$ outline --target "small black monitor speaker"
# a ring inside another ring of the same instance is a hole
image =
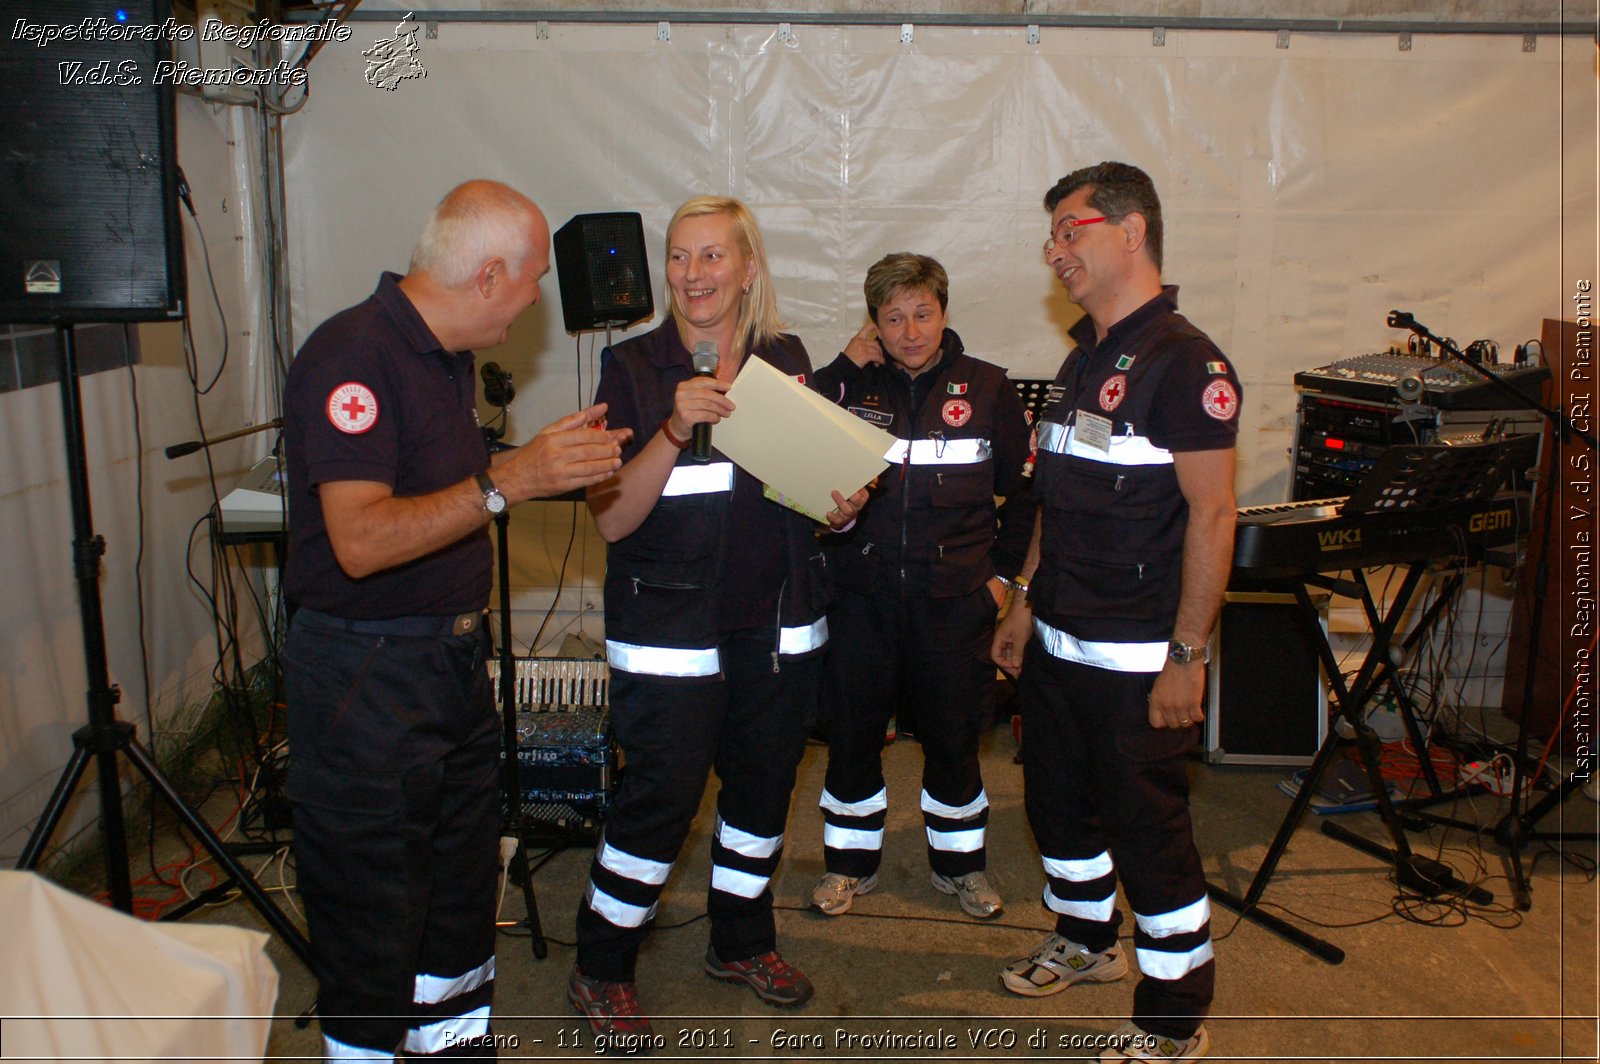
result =
[[[1327,690],[1316,645],[1302,629],[1296,615],[1300,608],[1294,596],[1288,593],[1227,591],[1211,643],[1205,726],[1205,758],[1211,763],[1269,765],[1310,765],[1325,738],[1327,727]],[[1311,596],[1324,632],[1328,625],[1328,595],[1318,592]]]
[[[632,211],[576,215],[553,235],[565,330],[570,333],[615,326],[625,327],[653,316],[654,306],[641,215]]]
[[[181,317],[185,287],[177,199],[173,87],[157,83],[157,63],[171,55],[169,0],[8,0],[0,48],[0,204],[0,322],[82,323],[163,320]],[[76,30],[71,38],[41,39],[64,26]]]

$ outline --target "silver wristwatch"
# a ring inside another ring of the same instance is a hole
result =
[[[1167,655],[1170,661],[1179,664],[1187,664],[1197,661],[1204,663],[1209,663],[1209,648],[1205,645],[1196,646],[1187,644],[1175,640],[1169,642]]]
[[[497,515],[506,510],[507,501],[486,472],[478,472],[475,477],[482,492],[484,509],[491,515]]]

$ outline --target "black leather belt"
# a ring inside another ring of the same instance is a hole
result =
[[[439,615],[413,616],[379,619],[350,619],[337,617],[302,606],[296,613],[296,619],[304,618],[314,624],[360,634],[392,635],[415,637],[437,637],[466,635],[479,629],[483,625],[487,610],[464,613],[452,616]]]

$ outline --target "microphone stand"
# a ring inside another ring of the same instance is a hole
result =
[[[282,429],[282,418],[275,418],[263,423],[215,436],[169,446],[164,450],[165,457],[170,460],[185,456],[212,445],[270,430]]]
[[[511,856],[508,875],[521,886],[531,947],[535,959],[543,960],[548,953],[526,854],[527,844],[522,800],[520,750],[517,725],[516,666],[513,648],[508,536],[509,507],[495,515],[498,593],[500,622],[498,686],[503,728],[503,788],[505,815],[502,837],[515,840],[515,849]],[[491,454],[512,448],[501,440],[504,429],[490,425],[482,429]],[[501,410],[502,415],[514,395],[509,374],[504,374],[503,391],[496,391],[490,398]]]
[[[1585,834],[1538,832],[1536,822],[1581,785],[1575,777],[1564,779],[1535,805],[1524,811],[1525,761],[1527,753],[1543,615],[1546,604],[1554,521],[1551,499],[1556,487],[1554,482],[1547,486],[1539,505],[1543,513],[1545,542],[1535,571],[1526,669],[1512,774],[1510,810],[1494,829],[1493,838],[1508,850],[1514,902],[1522,912],[1532,908],[1531,885],[1522,861],[1521,851],[1529,841],[1577,841],[1593,837]],[[1560,447],[1575,437],[1596,451],[1596,435],[1579,429],[1568,414],[1522,394],[1495,374],[1465,356],[1450,339],[1438,337],[1410,314],[1397,310],[1390,313],[1386,322],[1393,327],[1405,328],[1428,341],[1503,392],[1515,397],[1518,406],[1533,408],[1548,421],[1553,430],[1555,449],[1551,462],[1552,469],[1559,468]],[[1556,727],[1559,731],[1564,724],[1558,719]]]

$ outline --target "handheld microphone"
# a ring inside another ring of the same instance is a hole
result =
[[[701,341],[696,343],[692,356],[694,375],[698,377],[710,377],[715,375],[719,362],[719,357],[716,344],[709,341]],[[701,421],[692,427],[691,460],[698,463],[707,463],[711,458],[711,424]]]
[[[493,406],[506,407],[515,398],[515,389],[512,382],[512,374],[502,370],[497,362],[488,362],[481,368],[481,375],[484,385],[484,400]]]

